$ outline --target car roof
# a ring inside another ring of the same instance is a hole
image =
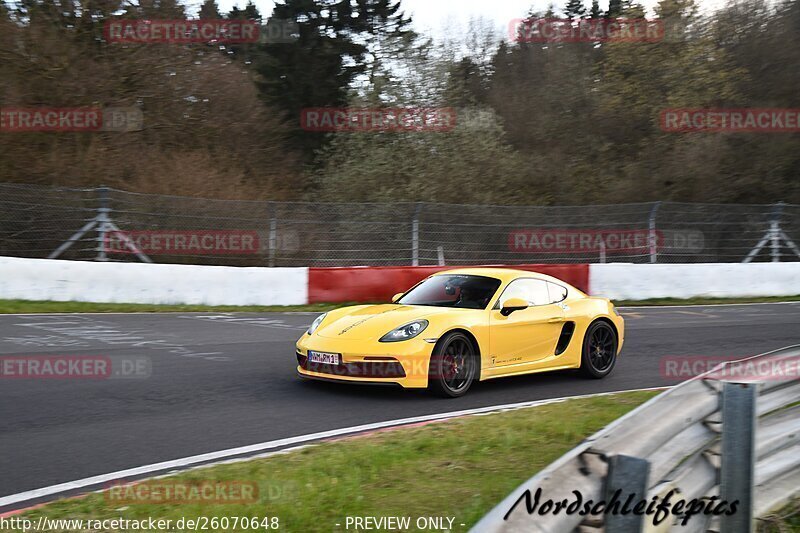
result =
[[[491,267],[474,267],[472,268],[460,268],[438,272],[433,275],[443,275],[452,274],[471,275],[492,277],[500,280],[506,282],[519,277],[533,277],[563,284],[567,284],[556,278],[538,272],[532,271],[505,268]]]

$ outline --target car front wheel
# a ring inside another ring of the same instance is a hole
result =
[[[446,335],[438,341],[434,348],[430,363],[429,388],[432,392],[440,396],[453,398],[464,395],[470,387],[478,372],[477,354],[470,339],[465,334],[454,332]]]

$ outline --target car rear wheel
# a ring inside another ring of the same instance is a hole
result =
[[[478,370],[477,354],[470,339],[462,333],[454,332],[446,335],[438,341],[434,348],[430,363],[429,388],[432,392],[440,396],[454,398],[465,394],[474,380]]]
[[[618,344],[616,334],[611,326],[607,322],[600,321],[592,323],[586,332],[583,344],[581,367],[581,371],[590,378],[603,378],[611,372],[616,363],[617,349]]]

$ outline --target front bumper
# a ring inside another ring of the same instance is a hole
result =
[[[405,388],[424,388],[428,386],[428,378],[430,358],[434,344],[419,338],[393,343],[384,343],[324,338],[305,334],[296,344],[297,371],[303,377],[331,381],[354,382],[374,384],[398,384]],[[308,362],[308,350],[340,354],[340,363],[337,365]]]

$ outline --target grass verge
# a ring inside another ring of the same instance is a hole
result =
[[[774,513],[759,520],[757,529],[758,533],[779,533],[800,532],[800,498],[795,499],[782,509]]]
[[[800,294],[793,296],[765,297],[729,298],[694,298],[688,299],[662,298],[642,300],[624,300],[614,301],[615,306],[664,306],[697,305],[731,304],[752,303],[772,303],[781,302],[800,301]]]
[[[223,306],[189,305],[169,305],[75,302],[8,300],[0,300],[0,314],[23,313],[146,313],[169,312],[313,312],[323,312],[348,305],[357,305],[354,303],[330,304],[318,304],[291,306]]]
[[[282,532],[345,531],[345,517],[350,516],[409,516],[414,521],[419,517],[455,517],[453,531],[465,531],[522,482],[596,431],[653,396],[657,392],[629,392],[602,397],[577,399],[555,404],[483,416],[467,417],[418,427],[404,428],[324,443],[281,455],[195,470],[160,480],[187,484],[234,480],[258,484],[258,502],[244,505],[154,504],[121,505],[102,494],[93,494],[77,499],[58,501],[25,513],[24,517],[36,521],[41,516],[57,519],[163,518],[170,519],[209,517],[279,517]]]
[[[286,306],[221,306],[133,304],[110,303],[70,302],[12,300],[0,300],[0,314],[23,313],[138,313],[175,312],[256,312],[260,313],[271,312],[323,312],[350,305],[359,305],[355,302]],[[784,297],[739,298],[706,298],[680,299],[669,298],[642,300],[622,300],[613,302],[618,306],[665,306],[752,303],[769,303],[789,301],[800,301],[800,295]]]

